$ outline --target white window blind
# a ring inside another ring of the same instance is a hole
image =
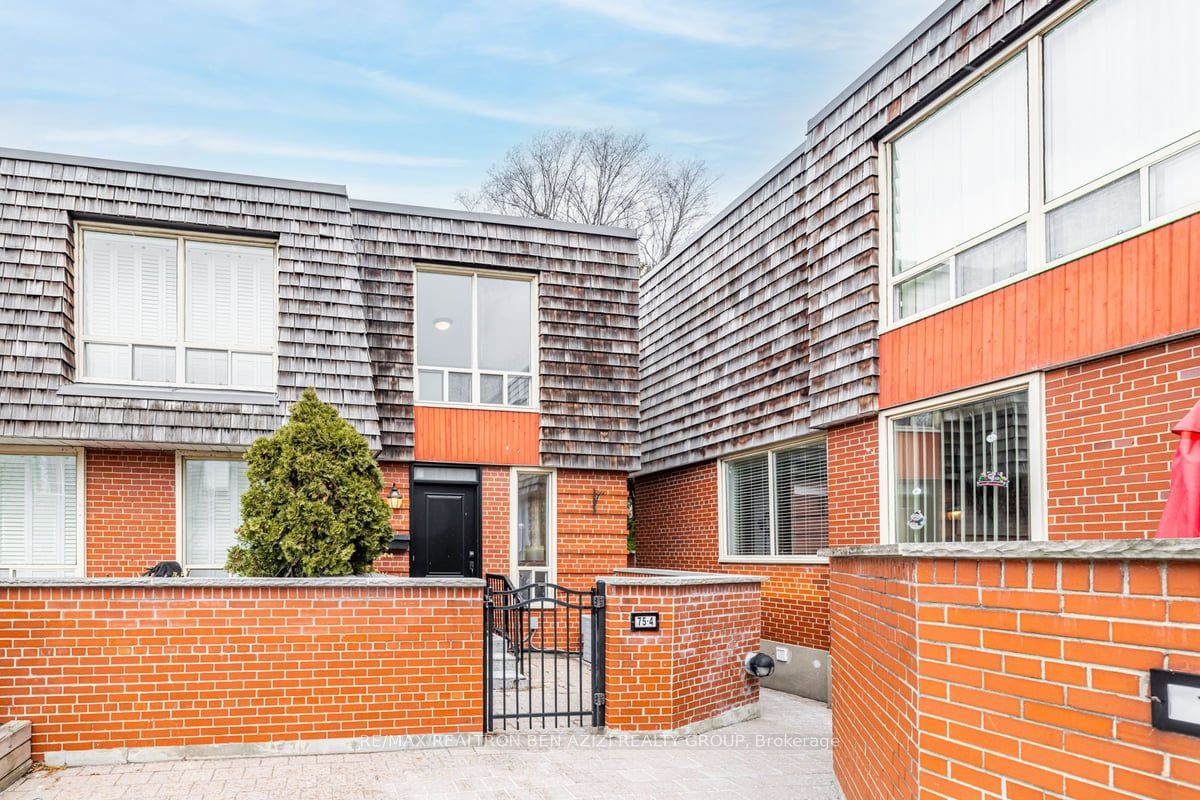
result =
[[[1054,199],[1200,129],[1200,53],[1195,44],[1196,31],[1200,29],[1200,4],[1192,0],[1095,0],[1044,37],[1045,99],[1046,197]]]
[[[271,247],[192,240],[182,236],[130,234],[85,229],[83,239],[81,374],[89,379],[265,389],[274,388],[274,252]]]
[[[75,565],[77,560],[77,481],[76,460],[74,456],[52,455],[0,454],[0,566],[67,567]]]
[[[228,550],[236,542],[236,530],[241,524],[241,498],[247,487],[244,461],[224,460],[185,459],[184,464],[184,559],[188,568],[197,567],[223,568]]]
[[[823,442],[775,453],[775,489],[777,540],[776,555],[815,555],[828,544],[828,503],[826,451]]]
[[[893,523],[897,542],[990,541],[1030,539],[1030,459],[1028,391],[1021,391],[895,419],[892,423],[892,477],[895,517]]]
[[[771,555],[771,528],[770,469],[768,453],[728,462],[726,476],[727,504],[727,528],[730,554],[737,556]]]

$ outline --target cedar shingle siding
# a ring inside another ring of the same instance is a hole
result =
[[[389,459],[412,458],[412,266],[419,261],[538,272],[540,288],[542,462],[551,466],[629,470],[637,467],[636,370],[637,242],[623,231],[350,201],[343,187],[0,150],[0,440],[241,448],[277,427],[304,386],[314,386]],[[73,222],[89,220],[264,236],[279,243],[278,393],[276,403],[208,401],[91,396],[75,385]]]
[[[651,472],[696,462],[873,415],[877,411],[879,286],[878,140],[889,126],[950,88],[969,67],[985,59],[1065,0],[967,0],[944,4],[811,122],[805,142],[644,281],[641,317],[643,470]]]

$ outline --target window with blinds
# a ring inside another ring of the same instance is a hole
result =
[[[236,541],[236,532],[241,523],[241,498],[247,487],[246,466],[243,461],[226,459],[187,459],[183,463],[184,468],[183,559],[189,574],[223,574],[227,553]]]
[[[0,574],[22,576],[52,574],[73,575],[77,564],[78,540],[78,500],[76,456],[70,455],[0,454]]]
[[[129,233],[86,229],[82,230],[81,377],[87,380],[268,390],[275,388],[274,360],[275,330],[274,300],[275,284],[274,248],[267,246],[197,240],[182,235]]]
[[[827,467],[825,442],[821,440],[736,459],[725,462],[725,490],[726,554],[735,557],[770,557],[815,556],[828,542]]]
[[[1029,391],[1023,390],[892,419],[891,426],[893,505],[895,540],[899,542],[975,542],[1026,540],[1030,538],[1031,499]]]

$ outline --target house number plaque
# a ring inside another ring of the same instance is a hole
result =
[[[630,618],[630,629],[633,631],[655,631],[659,630],[659,612],[632,612]]]

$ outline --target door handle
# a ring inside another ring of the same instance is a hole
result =
[[[473,551],[468,551],[468,571],[473,575],[475,571],[475,557],[476,553],[472,550]]]

